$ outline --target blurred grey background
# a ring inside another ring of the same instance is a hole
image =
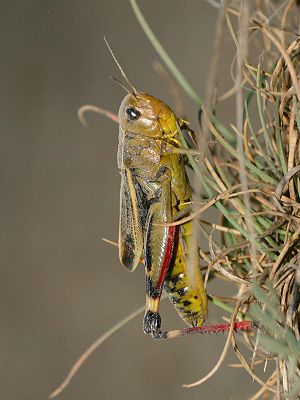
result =
[[[0,63],[1,139],[1,266],[0,311],[0,399],[45,399],[61,381],[83,350],[101,334],[144,302],[144,273],[141,267],[132,275],[120,266],[116,248],[103,242],[102,236],[115,241],[118,233],[119,192],[119,176],[116,163],[118,126],[100,115],[87,113],[89,126],[84,130],[75,115],[82,104],[95,104],[117,113],[124,91],[108,79],[112,75],[119,77],[119,73],[103,41],[103,34],[107,37],[129,77],[139,89],[149,92],[173,105],[165,84],[153,69],[152,64],[158,57],[141,30],[127,0],[68,0],[18,1],[0,2],[1,59]],[[110,339],[92,356],[60,398],[93,400],[98,399],[243,399],[257,387],[244,371],[226,368],[226,363],[236,361],[232,353],[215,377],[200,387],[188,390],[180,386],[201,377],[211,369],[221,353],[226,337],[213,335],[187,338],[157,343],[142,333],[142,314]],[[175,62],[199,93],[204,94],[212,48],[217,11],[203,0],[152,0],[138,0],[148,21]],[[227,38],[222,57],[222,75],[221,92],[232,85],[228,68],[235,52],[231,42]],[[170,328],[184,326],[171,305],[166,301],[162,306],[163,327]],[[197,107],[181,92],[187,118],[196,126]],[[220,321],[221,313],[210,305],[210,322]],[[224,296],[227,287],[211,284],[209,290]],[[221,115],[228,116],[232,109],[224,108]]]

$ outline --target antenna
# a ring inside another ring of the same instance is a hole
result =
[[[136,97],[136,93],[131,91],[133,90],[129,88],[126,85],[118,79],[113,76],[111,76],[111,79],[117,84],[121,87],[129,94],[132,96]]]
[[[116,64],[121,73],[121,74],[126,81],[129,87],[132,89],[133,93],[130,94],[136,94],[137,92],[137,91],[131,82],[130,82],[121,66],[112,50],[112,49],[109,44],[105,36],[103,37],[107,47],[110,52],[110,53]],[[124,89],[124,86],[123,87]]]

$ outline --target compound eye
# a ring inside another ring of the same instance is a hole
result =
[[[138,119],[141,115],[140,111],[139,111],[136,109],[132,107],[130,107],[126,109],[126,111],[127,119],[133,121]]]

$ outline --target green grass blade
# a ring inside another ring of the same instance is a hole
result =
[[[277,159],[277,157],[272,145],[268,130],[266,126],[265,119],[262,102],[262,98],[261,95],[260,90],[256,90],[257,100],[257,104],[259,116],[262,127],[266,146],[269,156],[275,160]],[[258,66],[256,82],[258,88],[262,88],[262,81],[261,68],[259,63]],[[275,172],[275,166],[273,163],[272,168],[273,172]]]
[[[170,71],[182,87],[191,98],[202,108],[203,103],[202,99],[196,92],[181,72],[167,53],[151,29],[149,25],[145,19],[138,5],[137,4],[136,0],[129,0],[135,15],[142,28],[144,32],[155,49]]]
[[[287,166],[286,162],[285,155],[283,148],[281,133],[279,118],[279,114],[278,109],[279,111],[280,98],[278,95],[276,99],[275,114],[275,137],[276,143],[278,150],[279,158],[282,171],[282,175],[285,175],[287,172]]]
[[[248,160],[245,160],[245,164],[250,171],[251,171],[257,176],[265,182],[270,184],[277,185],[278,182],[272,177],[267,174],[263,171],[262,171],[253,164]],[[239,154],[235,148],[230,145],[218,131],[216,128],[212,133],[218,141],[218,142],[222,144],[223,147],[239,161],[241,161],[243,155],[239,155]]]

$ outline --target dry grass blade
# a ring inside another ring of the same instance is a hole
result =
[[[120,321],[98,338],[95,342],[90,345],[78,359],[70,370],[65,379],[58,388],[49,395],[49,399],[52,399],[56,397],[65,390],[79,370],[82,366],[93,353],[108,339],[115,333],[121,329],[132,320],[136,317],[144,312],[145,307],[141,306],[122,320]]]
[[[276,393],[276,390],[267,384],[253,372],[247,363],[241,352],[239,350],[237,346],[237,344],[234,338],[234,336],[233,335],[231,339],[233,347],[233,348],[239,360],[245,369],[253,379],[255,381],[260,384],[263,388],[273,393]]]
[[[118,123],[118,116],[115,114],[102,108],[98,107],[94,105],[85,105],[80,107],[77,113],[78,118],[81,123],[83,127],[87,127],[88,125],[84,115],[87,112],[93,112],[104,115],[105,116],[110,119],[114,122]]]
[[[231,319],[230,324],[230,328],[227,339],[220,357],[214,367],[207,375],[200,379],[190,384],[185,384],[181,386],[188,388],[194,387],[200,385],[205,382],[209,379],[217,372],[224,360],[226,356],[230,346],[231,339],[233,335],[234,331],[234,324],[235,320],[240,308],[241,302],[237,302],[233,313]]]

